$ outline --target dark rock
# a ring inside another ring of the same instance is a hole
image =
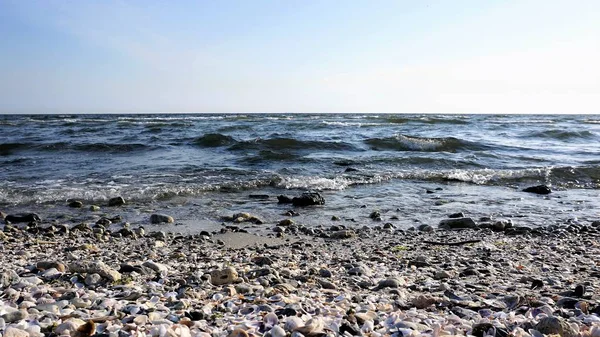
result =
[[[205,318],[205,314],[201,311],[191,311],[189,312],[185,312],[185,317],[187,317],[191,320],[193,321],[197,321],[204,320]]]
[[[432,226],[426,224],[421,224],[423,225],[420,225],[416,228],[420,231],[427,232],[431,232],[435,230],[434,229]]]
[[[350,167],[349,167],[347,168],[346,168],[344,172],[355,172],[359,171],[358,169]]]
[[[369,218],[373,219],[374,220],[381,220],[381,215],[379,211],[374,211],[370,213]]]
[[[323,279],[319,279],[318,282],[321,286],[321,287],[325,289],[336,290],[337,288],[337,286],[331,282],[328,281]]]
[[[439,227],[441,228],[454,229],[459,229],[476,228],[477,226],[473,219],[468,217],[466,218],[461,218],[445,219],[441,221],[440,222]]]
[[[108,227],[111,223],[112,225],[112,221],[104,217],[96,221],[96,222],[97,225],[101,225],[105,227]]]
[[[125,204],[125,202],[124,198],[119,196],[120,197],[116,197],[109,199],[108,204],[108,206],[120,206]]]
[[[335,216],[332,216],[331,220],[334,221],[340,221],[341,219],[337,216],[333,215]]]
[[[481,323],[473,326],[472,329],[471,335],[475,336],[476,337],[483,337],[484,335],[488,335],[495,336],[496,332],[495,333],[495,328],[492,324],[488,323]],[[488,332],[491,330],[494,332],[490,334]]]
[[[543,281],[538,279],[534,279],[532,282],[531,289],[543,288],[542,287],[544,286],[544,282]]]
[[[327,278],[331,278],[332,276],[332,272],[327,269],[321,268],[319,271],[319,275],[322,277]]]
[[[273,264],[273,260],[270,257],[266,256],[261,256],[253,259],[253,261],[256,265],[261,266],[265,266],[265,265],[269,266]]]
[[[74,200],[69,202],[68,206],[72,208],[81,208],[83,207],[83,203],[82,202],[77,200]]]
[[[448,215],[448,218],[464,218],[464,214],[461,212],[457,212],[459,213],[455,213]]]
[[[292,204],[295,206],[300,206],[321,205],[325,204],[325,200],[321,194],[317,192],[305,192],[307,193],[303,193],[300,197],[294,197],[292,200]]]
[[[394,278],[387,278],[389,279],[380,280],[377,286],[374,290],[377,290],[387,288],[396,288],[400,287],[401,284],[399,280]]]
[[[36,214],[34,213],[30,213],[28,214],[8,215],[4,218],[5,222],[16,223],[22,223],[39,222],[41,221],[40,217]]]
[[[550,194],[551,193],[551,189],[548,186],[544,185],[537,185],[539,186],[534,186],[528,187],[522,190],[525,192],[544,195],[546,194]]]
[[[282,204],[286,204],[294,202],[292,201],[294,200],[290,197],[284,195],[280,195],[276,198],[278,199],[278,203]]]

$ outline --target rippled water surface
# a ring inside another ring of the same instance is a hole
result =
[[[0,210],[12,212],[30,210],[49,214],[65,213],[84,217],[83,212],[66,208],[66,199],[80,199],[89,204],[104,204],[109,197],[121,195],[129,201],[128,207],[118,210],[134,221],[144,222],[149,212],[158,210],[175,215],[184,228],[218,227],[218,216],[237,211],[250,211],[274,222],[287,207],[277,204],[275,196],[281,194],[296,195],[307,189],[323,191],[327,200],[326,206],[302,210],[298,220],[313,224],[327,224],[331,215],[344,215],[351,224],[373,225],[367,217],[370,210],[379,209],[402,226],[411,226],[416,222],[435,223],[447,213],[462,211],[474,216],[500,215],[513,217],[527,224],[538,225],[578,219],[595,219],[598,215],[598,190],[600,179],[600,116],[548,116],[460,115],[320,114],[297,115],[249,114],[243,115],[165,114],[161,115],[72,115],[0,116]],[[524,187],[541,183],[551,185],[556,191],[548,197],[527,194],[519,191]],[[264,201],[248,198],[248,194],[269,194],[272,199]]]

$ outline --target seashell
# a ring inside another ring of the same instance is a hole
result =
[[[271,337],[285,337],[286,335],[286,333],[284,329],[279,326],[274,326],[270,331],[270,333]]]
[[[266,314],[263,318],[263,322],[264,322],[266,327],[269,328],[273,327],[277,325],[279,321],[277,315],[271,312],[271,313]]]
[[[303,326],[303,322],[302,319],[296,316],[291,316],[286,319],[286,321],[284,325],[284,329],[287,331],[292,332],[298,328],[299,327]]]

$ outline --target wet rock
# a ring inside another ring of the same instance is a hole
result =
[[[333,215],[331,218],[332,221],[339,221],[341,220],[340,217]]]
[[[84,203],[78,200],[74,200],[69,202],[68,206],[72,208],[82,208]]]
[[[269,195],[263,194],[250,194],[249,197],[251,199],[256,199],[265,200],[269,199]]]
[[[173,223],[174,221],[173,217],[169,216],[170,215],[158,214],[152,214],[150,217],[150,221],[152,224],[169,223]]]
[[[468,217],[466,218],[461,218],[445,219],[441,221],[440,222],[439,227],[441,228],[452,229],[461,229],[476,228],[477,226],[473,219]]]
[[[214,270],[210,273],[211,279],[211,283],[214,285],[221,285],[230,284],[238,281],[238,274],[236,270],[232,267],[228,267],[220,270]]]
[[[572,330],[570,326],[567,322],[562,319],[558,317],[550,316],[541,319],[535,326],[535,330],[536,330],[546,335],[554,334],[558,334],[562,337],[574,337],[579,336],[577,332]]]
[[[325,204],[325,200],[321,194],[317,192],[306,192],[301,195],[302,196],[296,197],[295,196],[292,200],[292,204],[295,206],[301,206],[301,207],[313,205],[321,205]]]
[[[40,217],[37,214],[33,213],[27,213],[29,214],[8,215],[4,218],[5,222],[14,223],[22,223],[39,222],[41,221]]]
[[[522,190],[525,192],[531,193],[544,195],[549,194],[552,192],[550,188],[546,185],[537,185],[539,186],[534,186],[528,187]]]
[[[95,212],[100,211],[100,207],[96,205],[91,205],[89,208],[90,211]]]
[[[111,268],[104,263],[99,261],[77,261],[69,264],[69,268],[72,272],[83,273],[96,273],[112,282],[117,281],[121,279],[121,274],[117,271]]]
[[[116,197],[109,199],[108,204],[108,206],[120,206],[125,204],[125,202],[124,198],[119,196],[120,197]]]
[[[417,227],[418,230],[424,232],[430,232],[434,231],[434,228],[431,226],[426,224],[422,224]]]
[[[463,213],[461,212],[457,212],[459,213],[453,213],[448,215],[448,218],[463,218],[465,217]]]

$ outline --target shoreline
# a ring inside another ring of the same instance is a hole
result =
[[[508,233],[482,229],[417,231],[397,230],[392,227],[349,229],[341,225],[321,229],[293,230],[294,224],[288,224],[286,231],[260,236],[248,233],[200,234],[188,235],[160,232],[144,233],[135,227],[116,236],[84,225],[34,233],[8,225],[1,234],[0,327],[4,336],[22,336],[20,329],[32,336],[47,334],[78,336],[126,336],[144,333],[153,336],[231,336],[312,337],[325,335],[402,336],[434,336],[449,335],[538,336],[537,332],[563,336],[600,335],[600,259],[600,233],[597,227],[580,227],[578,231],[540,229],[536,232]]]

